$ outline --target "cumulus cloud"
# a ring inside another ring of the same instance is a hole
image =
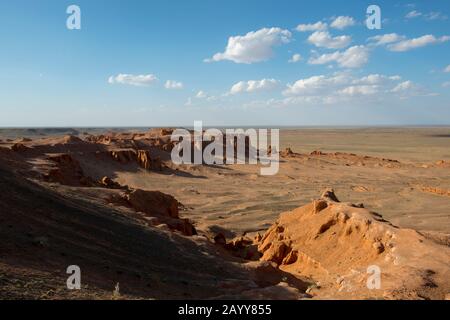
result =
[[[157,81],[158,80],[156,76],[152,74],[143,75],[123,74],[117,74],[119,75],[109,77],[108,82],[110,84],[120,84],[136,86],[148,86]]]
[[[378,90],[379,86],[377,85],[360,85],[356,86],[349,86],[337,92],[340,94],[349,96],[366,95],[371,95],[375,94],[379,92]]]
[[[327,29],[327,23],[325,23],[320,21],[313,24],[299,24],[296,28],[297,31],[302,32],[318,31],[322,31]]]
[[[293,54],[293,56],[287,61],[290,63],[294,63],[298,62],[302,60],[302,56],[299,54]]]
[[[346,16],[339,16],[332,22],[330,26],[333,28],[337,29],[342,30],[348,27],[353,26],[357,23],[356,22],[352,17]]]
[[[274,79],[264,79],[260,80],[241,81],[233,85],[229,93],[232,94],[245,93],[243,92],[250,93],[263,91],[267,91],[275,89],[279,84],[279,81]]]
[[[324,89],[329,89],[350,82],[348,74],[337,74],[330,76],[320,75],[298,80],[292,84],[288,84],[286,90],[282,93],[287,96],[300,95],[307,95],[311,96],[323,92]]]
[[[351,37],[346,35],[340,36],[332,37],[328,31],[316,31],[308,37],[308,42],[315,45],[317,47],[322,47],[330,49],[339,49],[347,47],[352,41]]]
[[[178,82],[173,80],[167,80],[165,84],[165,88],[168,89],[183,89],[184,86],[182,82]]]
[[[361,77],[356,77],[348,72],[337,72],[331,75],[318,75],[303,79],[298,80],[292,84],[288,84],[286,88],[282,93],[286,96],[297,96],[322,97],[335,98],[345,96],[372,95],[381,92],[395,92],[392,90],[399,85],[398,81],[402,78],[396,75],[392,76],[377,74],[371,74]]]
[[[337,51],[333,53],[327,54],[323,54],[319,56],[310,58],[308,62],[314,65],[326,64],[336,62],[340,67],[349,68],[358,68],[364,65],[368,62],[369,56],[369,50],[364,46],[360,45],[351,47],[344,51]]]
[[[293,83],[286,85],[286,89],[283,91],[284,99],[271,99],[267,101],[256,101],[251,105],[256,106],[273,106],[278,107],[305,104],[325,104],[350,103],[355,100],[366,101],[379,101],[388,97],[394,98],[397,97],[403,99],[415,94],[416,96],[419,91],[408,90],[409,85],[399,83],[401,77],[397,75],[369,74],[364,76],[357,76],[353,73],[349,71],[338,72],[328,75],[318,75],[298,80]],[[404,92],[400,90],[404,88]]]
[[[408,12],[405,17],[405,18],[410,19],[415,18],[423,15],[422,14],[422,13],[415,10]]]
[[[444,72],[449,73],[450,73],[450,65],[448,65],[444,70]]]
[[[403,40],[392,44],[388,45],[388,49],[391,51],[400,52],[408,51],[416,48],[423,47],[429,45],[442,43],[450,40],[450,36],[444,36],[437,38],[433,35],[426,35],[416,38]]]
[[[397,34],[395,33],[391,33],[389,34],[379,35],[372,37],[368,38],[368,41],[373,43],[378,46],[392,43],[401,41],[401,40],[405,39],[405,37]]]
[[[427,93],[418,86],[409,81],[405,81],[402,85],[396,80],[400,76],[374,75],[369,75],[359,78],[348,72],[339,72],[329,75],[320,75],[298,80],[292,84],[288,84],[286,89],[283,93],[285,97],[281,99],[271,99],[263,101],[253,101],[245,106],[250,107],[280,107],[306,105],[318,105],[345,104],[358,102],[365,104],[372,102],[381,102],[387,99],[405,99],[412,96],[433,96],[437,94]],[[375,84],[364,84],[368,79],[377,79]]]
[[[228,60],[238,63],[243,63],[248,64],[265,61],[269,59],[273,56],[273,48],[278,45],[289,43],[292,35],[290,31],[279,28],[264,28],[259,30],[250,32],[243,36],[233,36],[229,38],[227,46],[224,52],[215,54],[211,59],[206,59],[205,62],[210,62]]]

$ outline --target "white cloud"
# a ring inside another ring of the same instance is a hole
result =
[[[323,47],[331,49],[339,49],[347,47],[352,41],[351,37],[346,35],[340,36],[332,37],[328,31],[317,31],[309,36],[308,41],[318,47]]]
[[[323,75],[313,76],[309,78],[297,80],[295,83],[287,85],[287,89],[282,93],[287,96],[298,95],[313,95],[317,94],[325,89],[333,88],[340,85],[349,83],[350,79],[348,75],[344,73],[338,73],[331,76],[327,76]]]
[[[344,51],[337,51],[333,53],[328,54],[324,54],[318,57],[310,58],[308,62],[315,65],[320,64],[326,64],[330,63],[335,62],[341,67],[348,68],[357,68],[362,66],[368,62],[369,56],[369,50],[364,46],[360,45],[351,47]]]
[[[407,19],[411,19],[421,17],[425,19],[430,21],[433,20],[444,20],[448,19],[448,16],[440,12],[430,11],[432,12],[425,13],[427,14],[414,10],[409,12],[408,12],[405,17]]]
[[[422,15],[422,13],[415,10],[411,11],[405,16],[405,18],[410,19],[418,17]]]
[[[293,54],[293,56],[287,61],[290,63],[294,63],[298,62],[302,60],[302,56],[299,54]]]
[[[430,12],[426,14],[425,15],[425,19],[428,20],[444,20],[448,19],[448,17],[440,12]]]
[[[229,93],[232,94],[245,93],[243,92],[250,93],[262,91],[267,91],[275,89],[279,84],[279,81],[274,79],[263,79],[261,80],[260,80],[241,81],[233,85]]]
[[[207,94],[203,91],[201,90],[196,94],[196,98],[200,99],[207,98]]]
[[[368,38],[368,41],[374,42],[375,45],[383,45],[392,43],[400,41],[404,39],[406,37],[397,34],[395,33],[392,33],[388,34],[380,35]]]
[[[396,93],[404,92],[415,88],[415,86],[412,81],[405,81],[395,86],[391,91],[391,92]]]
[[[444,70],[444,72],[449,73],[450,73],[450,65],[448,65]]]
[[[158,80],[156,76],[152,74],[144,75],[121,74],[117,74],[119,75],[109,77],[108,82],[110,84],[122,84],[136,86],[148,86],[157,81]]]
[[[371,95],[375,94],[379,92],[378,89],[379,87],[376,85],[360,85],[356,86],[350,86],[343,89],[339,91],[340,94],[345,95],[351,96],[364,95]]]
[[[327,24],[323,22],[320,21],[313,24],[299,24],[296,28],[296,30],[300,32],[317,31],[322,31],[327,29]]]
[[[220,97],[212,95],[209,94],[202,90],[199,90],[195,96],[196,99],[201,100],[205,100],[211,102],[211,101],[215,101],[219,100]],[[192,99],[190,99],[191,104],[193,103]]]
[[[450,87],[450,81],[447,81],[443,83],[442,86],[442,87],[446,88]]]
[[[202,90],[200,90],[192,96],[188,98],[184,105],[188,107],[195,107],[200,105],[204,105],[204,103],[208,102],[212,102],[217,103],[218,101],[220,102],[221,97],[208,94],[208,93]]]
[[[223,53],[217,53],[210,59],[206,59],[205,62],[228,60],[238,63],[244,63],[248,64],[265,61],[269,59],[273,56],[273,48],[278,45],[284,44],[290,42],[291,34],[288,30],[284,30],[280,28],[264,28],[259,30],[250,32],[243,36],[233,36],[228,39],[227,47]]]
[[[379,74],[371,74],[358,79],[357,79],[353,81],[354,84],[371,85],[376,85],[385,83],[389,81],[397,81],[401,80],[401,77],[397,75],[391,76],[387,76]]]
[[[434,97],[439,95],[440,94],[434,92],[430,92],[423,87],[413,82],[408,80],[400,83],[397,85],[391,90],[389,92],[402,99],[405,99],[411,97],[416,97],[420,96],[425,97]]]
[[[395,76],[390,76],[389,79],[394,81],[398,81],[402,79],[401,76],[397,75],[393,75]]]
[[[399,92],[402,88],[407,89],[409,82],[399,86],[398,81],[402,77],[398,76],[390,76],[379,74],[371,74],[361,77],[356,77],[348,71],[346,72],[337,72],[331,75],[318,75],[303,79],[298,80],[292,84],[288,84],[282,95],[288,97],[295,97],[323,103],[333,103],[345,99],[356,98],[362,96],[370,96],[379,94],[386,94],[392,92]]]
[[[333,28],[337,29],[342,30],[348,27],[353,26],[357,23],[356,22],[352,17],[346,16],[339,16],[332,22],[330,26]]]
[[[182,82],[178,82],[173,80],[167,80],[165,84],[165,88],[168,89],[183,89],[184,87],[183,83]]]
[[[358,76],[350,71],[341,72],[324,75],[318,75],[298,80],[291,84],[287,84],[286,88],[283,92],[284,98],[255,101],[246,104],[245,106],[251,108],[266,107],[279,107],[309,105],[348,105],[356,103],[363,105],[370,103],[381,103],[386,100],[392,101],[392,99],[404,99],[414,96],[434,96],[435,94],[427,92],[416,85],[409,81],[405,81],[400,84],[399,81],[401,77],[397,75],[392,76],[380,74],[371,74],[363,76]]]
[[[389,45],[388,44],[388,49],[391,51],[402,52],[411,50],[416,48],[423,47],[428,45],[442,43],[450,40],[450,36],[443,36],[439,38],[437,38],[433,35],[425,35],[420,37],[411,39],[403,40],[399,42]]]

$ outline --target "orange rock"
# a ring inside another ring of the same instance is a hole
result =
[[[311,156],[316,156],[327,155],[327,154],[319,150],[317,150],[310,153]]]
[[[424,235],[412,230],[395,227],[377,214],[350,203],[340,203],[332,190],[326,190],[321,198],[303,207],[281,214],[277,222],[271,226],[259,243],[258,249],[262,256],[261,260],[276,263],[280,269],[298,277],[305,276],[330,288],[331,295],[341,292],[348,297],[350,291],[357,297],[389,297],[397,299],[407,298],[418,294],[430,297],[436,297],[450,285],[444,274],[448,274],[448,263],[450,255],[450,249],[433,241],[426,239]],[[378,267],[382,272],[382,290],[371,290],[366,286],[369,270],[373,267]],[[433,288],[429,286],[431,276],[429,270],[433,270]],[[320,296],[321,290],[314,293]]]
[[[136,189],[126,194],[125,197],[131,206],[137,211],[154,215],[158,215],[170,217],[175,218],[179,218],[179,202],[175,198],[171,196],[158,191],[147,191]]]
[[[123,198],[135,211],[144,213],[148,217],[157,217],[160,222],[168,225],[170,229],[179,231],[185,235],[190,236],[197,234],[195,228],[188,219],[179,219],[179,203],[175,198],[170,195],[165,194],[158,191],[148,191],[137,189],[130,191],[124,193]]]
[[[150,154],[150,152],[145,150],[138,150],[137,153],[137,161],[139,165],[140,166],[145,169],[148,170],[152,169],[152,162]]]

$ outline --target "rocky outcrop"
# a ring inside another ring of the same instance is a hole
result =
[[[115,160],[123,164],[129,163],[133,161],[136,161],[136,151],[132,150],[114,150],[116,151],[111,151],[109,152],[111,157]]]
[[[140,167],[147,170],[162,171],[163,167],[160,157],[156,157],[152,158],[150,151],[146,150],[138,150],[129,149],[125,150],[117,150],[109,151],[110,156],[115,160],[123,164],[133,163],[137,163]]]
[[[160,131],[160,136],[164,136],[171,135],[173,133],[174,129],[168,128],[162,128]]]
[[[68,135],[63,137],[63,143],[65,144],[69,144],[82,143],[83,141],[83,140],[75,136],[71,135]]]
[[[280,152],[280,156],[283,157],[290,157],[294,155],[294,152],[290,149],[292,148],[287,147],[289,148],[287,148],[283,151]]]
[[[173,197],[158,191],[149,191],[137,189],[128,191],[122,194],[122,199],[125,200],[128,205],[136,211],[143,213],[146,217],[150,218],[151,224],[155,226],[162,224],[166,224],[170,229],[179,231],[185,235],[190,236],[195,235],[196,231],[191,222],[187,219],[183,219],[179,217],[179,202]]]
[[[137,189],[126,194],[125,197],[128,202],[135,210],[152,215],[157,215],[175,218],[179,218],[179,203],[173,196],[165,194],[161,192],[157,191],[148,191]]]
[[[101,134],[103,135],[91,135],[86,137],[85,140],[92,143],[95,143],[107,145],[111,144],[113,142],[113,138],[109,135],[105,135]]]
[[[448,261],[450,261],[450,249],[427,239],[416,231],[396,227],[386,221],[378,214],[369,211],[360,206],[347,203],[340,203],[332,190],[327,190],[321,198],[303,207],[282,214],[276,223],[268,230],[259,243],[258,248],[262,255],[262,260],[273,262],[281,269],[298,276],[305,276],[319,282],[321,289],[316,294],[323,297],[337,295],[341,292],[348,298],[354,296],[359,298],[368,297],[377,297],[401,299],[422,297],[442,299],[443,292],[450,289],[448,277]],[[369,277],[368,270],[373,266],[380,269],[383,275],[382,287],[373,291],[366,285]]]
[[[143,150],[138,150],[137,153],[137,161],[140,166],[141,167],[147,170],[149,170],[152,168],[152,164],[151,157],[149,151]]]
[[[262,256],[258,251],[258,247],[257,242],[250,238],[245,236],[238,237],[228,242],[223,234],[223,233],[218,233],[214,238],[214,242],[218,245],[229,251],[233,255],[240,258],[247,260],[258,260]]]
[[[64,185],[77,186],[93,186],[95,185],[94,181],[90,178],[85,176],[79,162],[75,159],[69,154],[61,154],[57,155],[52,155],[48,157],[48,160],[54,163],[55,167],[51,168],[48,172],[44,174],[44,180],[51,182],[56,182]]]

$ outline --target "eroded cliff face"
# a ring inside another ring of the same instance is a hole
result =
[[[126,150],[117,150],[109,151],[109,155],[115,160],[123,164],[132,163],[136,163],[142,168],[147,170],[162,171],[162,163],[160,157],[152,157],[150,151],[146,150],[138,150],[128,149]]]
[[[348,203],[340,203],[332,191],[327,191],[321,198],[303,207],[281,214],[279,219],[265,234],[259,242],[258,248],[262,255],[262,260],[276,263],[280,269],[295,275],[308,277],[319,283],[309,292],[317,297],[368,298],[376,297],[397,299],[420,298],[443,299],[450,289],[449,275],[450,267],[450,248],[429,240],[416,231],[398,228],[386,221],[378,214],[371,212],[359,205]],[[366,285],[377,268],[381,273],[381,287],[377,289]]]

